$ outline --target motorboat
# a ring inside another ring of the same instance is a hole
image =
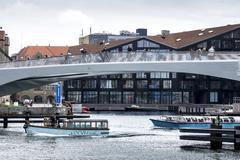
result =
[[[217,123],[220,125],[222,125],[222,128],[233,128],[236,126],[240,126],[240,117],[224,116],[218,117],[220,116],[161,116],[157,119],[150,119],[153,124],[155,127],[168,128],[174,129],[187,128],[210,128],[212,123]]]
[[[108,121],[109,120],[99,119],[85,119],[75,120],[71,119],[57,120],[51,117],[49,118],[45,118],[42,126],[34,125],[32,125],[28,123],[25,124],[23,128],[24,128],[27,135],[39,135],[62,136],[102,136],[107,135],[109,134]]]

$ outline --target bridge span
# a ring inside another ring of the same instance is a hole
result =
[[[82,77],[100,75],[122,73],[149,72],[159,71],[170,72],[176,72],[198,74],[219,77],[234,80],[240,80],[239,71],[240,63],[240,53],[218,53],[214,56],[198,56],[193,57],[186,53],[176,54],[167,54],[147,52],[131,52],[129,53],[116,53],[94,54],[61,57],[57,57],[35,60],[22,61],[0,64],[0,96],[11,94],[19,91],[33,88],[59,81]]]

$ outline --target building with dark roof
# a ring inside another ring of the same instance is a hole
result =
[[[78,103],[87,104],[91,106],[105,106],[120,105],[125,106],[133,104],[137,104],[147,106],[171,105],[175,104],[179,105],[184,104],[227,104],[232,103],[233,97],[237,97],[240,96],[240,83],[236,81],[203,75],[179,73],[159,72],[141,72],[139,73],[106,75],[77,79],[64,82],[64,95],[67,100],[75,101]],[[197,30],[174,33],[169,33],[169,31],[163,31],[164,34],[153,36],[141,36],[129,39],[90,44],[83,44],[69,47],[69,51],[74,55],[92,53],[108,52],[108,53],[133,51],[140,52],[146,51],[160,53],[166,53],[185,51],[196,50],[199,48],[208,50],[212,46],[214,46],[216,51],[230,51],[233,53],[239,53],[240,49],[240,24],[236,24],[218,27],[206,28]]]

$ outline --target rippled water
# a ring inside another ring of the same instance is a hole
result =
[[[22,125],[16,124],[17,125],[10,124],[10,127],[6,129],[0,129],[0,156],[2,160],[37,159],[47,159],[56,160],[61,159],[78,160],[82,159],[89,160],[134,160],[138,159],[149,160],[157,160],[161,159],[172,160],[219,160],[223,159],[240,160],[240,152],[234,152],[232,144],[223,144],[224,149],[215,151],[209,149],[209,144],[206,142],[195,142],[178,140],[180,134],[177,130],[155,129],[149,120],[149,118],[156,118],[158,115],[143,115],[99,114],[93,114],[91,118],[103,118],[109,120],[110,134],[108,137],[91,137],[86,138],[56,137],[30,137],[25,135]]]

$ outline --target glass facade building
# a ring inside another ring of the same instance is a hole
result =
[[[76,101],[77,103],[88,104],[167,104],[187,104],[191,103],[198,104],[231,104],[233,97],[240,97],[240,82],[226,79],[203,75],[182,73],[176,73],[162,72],[147,72],[129,73],[106,75],[88,77],[66,81],[64,84],[64,95],[67,100]],[[156,53],[190,51],[191,49],[196,50],[199,48],[208,50],[213,45],[216,51],[231,51],[234,53],[240,52],[240,27],[237,28],[230,31],[221,31],[222,34],[216,34],[214,37],[215,32],[220,32],[219,28],[200,30],[196,34],[194,43],[192,42],[186,42],[183,46],[182,42],[187,35],[184,37],[181,32],[177,38],[176,34],[173,35],[176,39],[175,43],[181,43],[181,47],[175,48],[160,41],[159,42],[151,37],[144,37],[133,40],[123,44],[119,43],[115,46],[105,49],[108,53],[125,52],[129,51],[134,52],[152,52]],[[200,39],[199,37],[207,35],[209,37]],[[159,37],[164,40],[166,37]]]

